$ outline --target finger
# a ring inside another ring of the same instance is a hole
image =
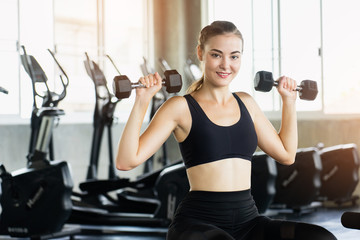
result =
[[[149,75],[148,75],[144,77],[145,85],[146,87],[150,87],[150,82]]]
[[[154,78],[153,74],[149,74],[148,77],[149,81],[149,85],[151,88],[154,84]]]
[[[292,80],[292,89],[296,90],[297,86],[297,82],[293,79]]]
[[[284,76],[283,81],[282,87],[285,89],[289,88],[288,87],[288,79],[289,78],[285,77]]]
[[[145,86],[146,84],[145,78],[144,77],[140,77],[139,79],[139,83],[140,83]]]
[[[284,88],[290,91],[292,90],[292,86],[291,79],[289,77],[285,77],[285,87]]]
[[[286,80],[287,83],[285,84],[287,85],[286,89],[290,91],[294,91],[296,88],[296,82],[291,78],[287,77]]]
[[[157,71],[154,75],[154,76],[156,80],[156,84],[158,85],[162,85],[162,79],[159,73]]]
[[[286,88],[286,84],[287,86],[286,82],[287,80],[285,76],[281,76],[278,80],[278,87],[282,88]]]
[[[283,88],[289,91],[292,91],[296,89],[296,81],[295,81],[291,78],[284,76],[283,81],[282,88]]]

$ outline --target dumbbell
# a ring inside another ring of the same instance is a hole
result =
[[[146,86],[140,83],[141,82],[132,83],[126,75],[119,75],[114,78],[113,83],[113,90],[115,94],[115,96],[119,99],[127,98],[130,96],[132,89],[140,87],[144,87]],[[165,86],[168,93],[175,93],[180,91],[182,87],[182,79],[180,74],[175,70],[168,70],[164,72],[165,77],[162,81],[163,86]]]
[[[271,90],[273,86],[278,86],[279,82],[278,81],[274,81],[273,76],[271,72],[264,71],[260,71],[256,73],[254,80],[254,84],[255,90],[264,92],[268,92]],[[303,80],[300,84],[295,90],[299,92],[299,95],[300,99],[307,100],[314,100],[316,97],[318,93],[317,82],[310,80]]]

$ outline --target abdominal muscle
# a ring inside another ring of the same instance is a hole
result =
[[[187,173],[190,185],[190,191],[214,191],[219,192],[238,191],[250,189],[251,185],[251,162],[240,158],[230,158],[199,165],[187,169]]]

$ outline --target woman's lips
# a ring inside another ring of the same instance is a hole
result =
[[[232,73],[218,72],[217,72],[217,75],[222,78],[226,78]]]

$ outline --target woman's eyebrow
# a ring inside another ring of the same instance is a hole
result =
[[[222,54],[223,52],[220,50],[216,49],[212,49],[209,51],[214,51]],[[234,51],[232,52],[231,53],[231,54],[242,53],[239,51]]]

